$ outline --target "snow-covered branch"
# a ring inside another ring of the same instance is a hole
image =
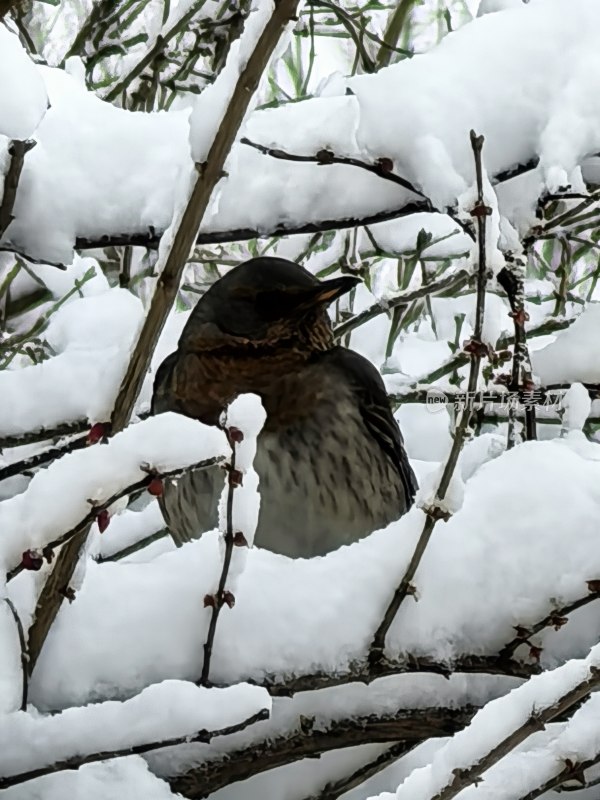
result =
[[[68,454],[34,477],[25,492],[0,503],[0,524],[5,532],[0,543],[0,559],[5,571],[16,575],[24,551],[41,551],[61,545],[128,493],[150,486],[153,480],[179,474],[186,469],[212,465],[226,458],[227,446],[224,434],[219,430],[171,412],[148,419],[112,438],[109,442]]]
[[[115,701],[67,710],[58,715],[37,717],[24,712],[15,712],[4,717],[0,732],[0,790],[58,771],[77,769],[82,765],[196,742],[209,743],[215,738],[231,735],[268,718],[271,704],[268,694],[262,689],[241,684],[227,689],[204,689],[182,681],[166,681],[146,689],[139,695],[123,702]]]
[[[503,697],[489,703],[477,713],[470,725],[451,739],[434,757],[431,764],[412,773],[397,790],[397,800],[451,800],[467,787],[478,781],[485,772],[534,733],[544,729],[545,725],[589,696],[600,684],[600,645],[596,645],[585,660],[571,661],[556,669],[534,677],[524,684]]]
[[[544,183],[551,191],[570,182],[574,169],[599,148],[594,113],[595,73],[585,66],[596,50],[592,32],[598,27],[600,11],[594,0],[574,0],[569,5],[569,25],[565,27],[563,3],[555,0],[487,15],[458,30],[428,52],[375,73],[346,79],[337,96],[319,97],[252,115],[243,134],[262,146],[304,155],[324,149],[372,164],[382,157],[403,166],[402,175],[441,208],[452,205],[472,180],[473,170],[466,137],[474,124],[489,144],[488,171],[492,177],[539,158],[539,166],[505,184],[507,193],[499,192],[501,212],[525,228],[535,223],[535,206]],[[27,158],[11,226],[2,242],[40,259],[69,262],[74,244],[98,247],[110,241],[147,243],[169,227],[175,205],[176,174],[190,165],[187,112],[152,115],[117,110],[86,94],[65,77],[60,95],[50,87],[56,78],[45,72],[53,105],[35,135],[40,145]],[[328,220],[332,228],[343,221],[400,213],[416,197],[412,192],[355,167],[336,163],[328,167],[268,159],[240,143],[233,149],[219,203],[203,221],[200,236],[218,232],[221,242],[243,237],[243,230],[270,236],[282,229],[307,230]],[[515,104],[514,88],[525,74],[535,74],[540,62],[546,65],[544,82],[528,81]],[[65,175],[73,176],[68,209],[53,201],[57,192],[61,195]],[[582,136],[575,142],[565,123],[571,113],[581,120]],[[107,126],[114,144],[110,161],[99,157]],[[513,201],[515,188],[520,194],[518,213]],[[139,150],[140,138],[145,142],[143,162]],[[156,167],[152,175],[145,173],[148,162]],[[572,84],[579,83],[581,92],[570,92]],[[494,103],[480,101],[493,95]],[[64,149],[65,137],[73,146]]]

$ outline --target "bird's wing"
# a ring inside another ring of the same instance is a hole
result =
[[[369,431],[391,460],[403,484],[408,509],[413,503],[418,484],[408,459],[399,427],[393,415],[389,399],[382,379],[378,371],[366,358],[351,350],[341,347],[335,347],[324,355],[332,367],[337,368],[349,382],[358,400],[361,415]]]

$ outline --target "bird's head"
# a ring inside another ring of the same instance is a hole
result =
[[[255,345],[275,345],[279,342],[288,341],[309,349],[324,349],[332,344],[332,332],[327,310],[330,303],[350,290],[360,282],[357,278],[346,276],[320,281],[301,266],[285,259],[270,257],[260,257],[248,261],[233,269],[213,284],[198,302],[182,334],[180,345],[193,349],[208,350],[226,346]]]

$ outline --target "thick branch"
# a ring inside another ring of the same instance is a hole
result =
[[[34,147],[36,142],[32,140],[12,140],[8,148],[8,152],[11,158],[4,180],[3,189],[0,205],[0,240],[13,220],[13,211],[20,177],[24,163],[26,153]],[[1,6],[0,7],[0,18],[2,17]]]
[[[184,774],[168,779],[172,789],[193,800],[199,800],[223,787],[269,770],[306,758],[315,757],[332,750],[368,743],[402,741],[410,745],[433,737],[448,736],[464,727],[476,711],[472,706],[459,709],[439,708],[400,710],[397,714],[360,716],[331,722],[325,729],[321,724],[315,727],[315,718],[302,717],[300,729],[284,735],[273,736],[272,731],[262,741],[254,741],[246,747],[230,751],[195,767]]]
[[[240,74],[205,163],[197,166],[199,173],[176,231],[163,269],[158,279],[150,307],[116,400],[111,420],[111,429],[113,434],[122,430],[129,422],[155,347],[169,312],[175,300],[185,266],[213,191],[222,176],[223,168],[251,99],[281,35],[296,11],[298,0],[277,0],[273,12]],[[81,549],[88,537],[85,529],[62,549],[55,566],[41,593],[29,637],[32,668],[35,663],[54,619],[64,599],[61,590],[71,580]]]

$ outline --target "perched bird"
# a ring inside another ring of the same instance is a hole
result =
[[[381,377],[371,363],[354,351],[335,345],[327,309],[329,304],[359,283],[353,276],[320,281],[298,264],[283,259],[260,257],[236,267],[210,287],[195,307],[182,333],[177,350],[166,358],[156,374],[152,412],[175,411],[217,426],[222,412],[237,395],[251,391],[260,396],[266,412],[266,423],[259,436],[254,466],[259,476],[260,510],[255,545],[293,557],[311,557],[324,554],[358,539],[400,517],[411,507],[417,485]],[[217,526],[218,501],[224,485],[223,470],[216,468],[192,472],[165,486],[160,503],[174,541],[179,545]]]

